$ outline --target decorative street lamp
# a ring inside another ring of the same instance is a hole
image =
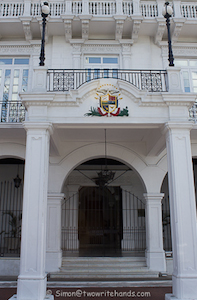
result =
[[[169,59],[169,66],[174,66],[174,60],[173,55],[171,42],[170,27],[170,17],[172,16],[173,10],[171,6],[170,7],[169,2],[165,2],[165,6],[163,7],[162,12],[163,15],[166,19],[166,23],[168,35],[168,44],[169,56],[168,61]]]
[[[41,5],[42,19],[42,39],[41,48],[40,57],[40,61],[39,65],[42,66],[46,65],[44,64],[45,56],[45,31],[46,23],[46,19],[49,14],[50,10],[48,3],[49,2],[44,2],[42,6]]]

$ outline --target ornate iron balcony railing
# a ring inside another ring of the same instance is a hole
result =
[[[128,82],[140,90],[151,92],[167,92],[167,72],[164,70],[131,70],[109,69],[78,69],[80,70],[73,69],[69,69],[65,70],[61,69],[48,69],[47,87],[47,91],[51,92],[70,91],[68,90],[78,89],[82,85],[93,80],[105,78],[110,78],[122,80]]]
[[[21,101],[9,101],[5,100],[0,102],[0,113],[1,117],[0,122],[3,123],[20,123],[24,121],[25,119],[25,108]]]
[[[190,110],[189,111],[190,120],[195,122],[196,124],[197,122],[197,103],[194,103],[194,104]]]

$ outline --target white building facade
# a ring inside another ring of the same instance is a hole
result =
[[[196,2],[172,1],[171,35],[175,66],[168,68],[168,49],[166,23],[162,13],[164,2],[160,1],[119,0],[115,1],[69,1],[49,2],[50,14],[47,19],[45,46],[45,66],[39,66],[40,44],[42,25],[41,2],[25,0],[21,2],[5,2],[0,4],[0,93],[1,97],[0,148],[0,177],[1,181],[0,200],[1,223],[0,228],[0,244],[1,258],[0,275],[18,275],[17,300],[45,300],[47,276],[62,276],[67,279],[94,278],[132,279],[132,275],[157,276],[161,274],[172,274],[173,295],[166,295],[166,299],[197,299],[197,243],[195,182],[196,172],[197,142],[196,111],[195,105],[197,88]],[[100,258],[100,263],[105,263],[105,270],[101,272],[97,269],[92,274],[78,271],[77,275],[72,269],[72,258],[79,265],[82,258],[93,262]],[[110,261],[123,263],[121,272],[111,269]],[[130,262],[143,261],[141,272]],[[14,178],[20,178],[17,186]]]

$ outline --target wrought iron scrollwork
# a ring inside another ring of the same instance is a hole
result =
[[[8,102],[3,101],[1,104],[1,122],[18,123],[23,122],[25,119],[25,106],[20,102],[22,101],[6,101]]]
[[[94,70],[89,69],[84,70],[84,69],[77,70],[48,70],[48,91],[52,92],[53,91],[68,91],[72,89],[78,89],[81,85],[91,81],[96,80],[100,78],[114,78],[126,81],[138,88],[140,90],[145,90],[149,92],[163,92],[167,91],[166,82],[166,75],[167,75],[165,70],[153,70],[149,71],[145,70],[122,70],[118,69],[114,70],[107,69],[107,70],[100,69]]]
[[[147,72],[142,72],[141,75],[141,89],[150,92],[162,92],[162,82],[161,75],[158,71],[158,73]]]

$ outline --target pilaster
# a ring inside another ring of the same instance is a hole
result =
[[[49,145],[50,135],[52,132],[52,127],[51,123],[47,122],[34,123],[30,122],[24,122],[24,126],[27,132],[26,151],[25,176],[24,184],[23,203],[22,233],[21,246],[20,273],[18,279],[17,300],[44,300],[46,293],[46,275],[45,270],[46,248],[46,224],[48,177],[49,153]]]
[[[65,222],[64,226],[66,230],[66,234],[67,233],[65,237],[66,241],[65,242],[67,250],[77,250],[79,249],[78,230],[78,191],[80,186],[78,185],[69,185],[67,186],[68,192],[68,197],[65,201]]]
[[[73,50],[72,54],[73,58],[73,68],[76,69],[80,69],[81,63],[81,41],[78,43],[76,43],[72,44]]]
[[[151,269],[149,270],[156,271],[165,272],[166,268],[165,253],[163,249],[163,239],[162,216],[162,211],[161,202],[163,198],[164,194],[162,193],[157,194],[155,193],[154,193],[143,194],[146,201],[146,243],[147,247],[146,250],[147,266]]]
[[[122,59],[122,65],[123,69],[129,69],[131,65],[131,49],[132,41],[125,41],[123,40],[119,42],[123,45],[121,45]]]
[[[173,248],[173,273],[172,277],[173,285],[173,296],[170,294],[166,295],[166,299],[193,299],[197,299],[197,255],[196,257],[197,249],[196,208],[194,186],[191,148],[190,135],[190,131],[192,127],[192,123],[181,123],[169,122],[165,124],[164,132],[166,136],[167,155],[168,163],[169,193],[170,199],[171,221],[172,246]]]
[[[64,198],[64,194],[48,194],[47,209],[47,230],[46,251],[46,271],[49,272],[53,272],[58,271],[61,266],[62,257],[61,244],[61,209],[62,199]]]

